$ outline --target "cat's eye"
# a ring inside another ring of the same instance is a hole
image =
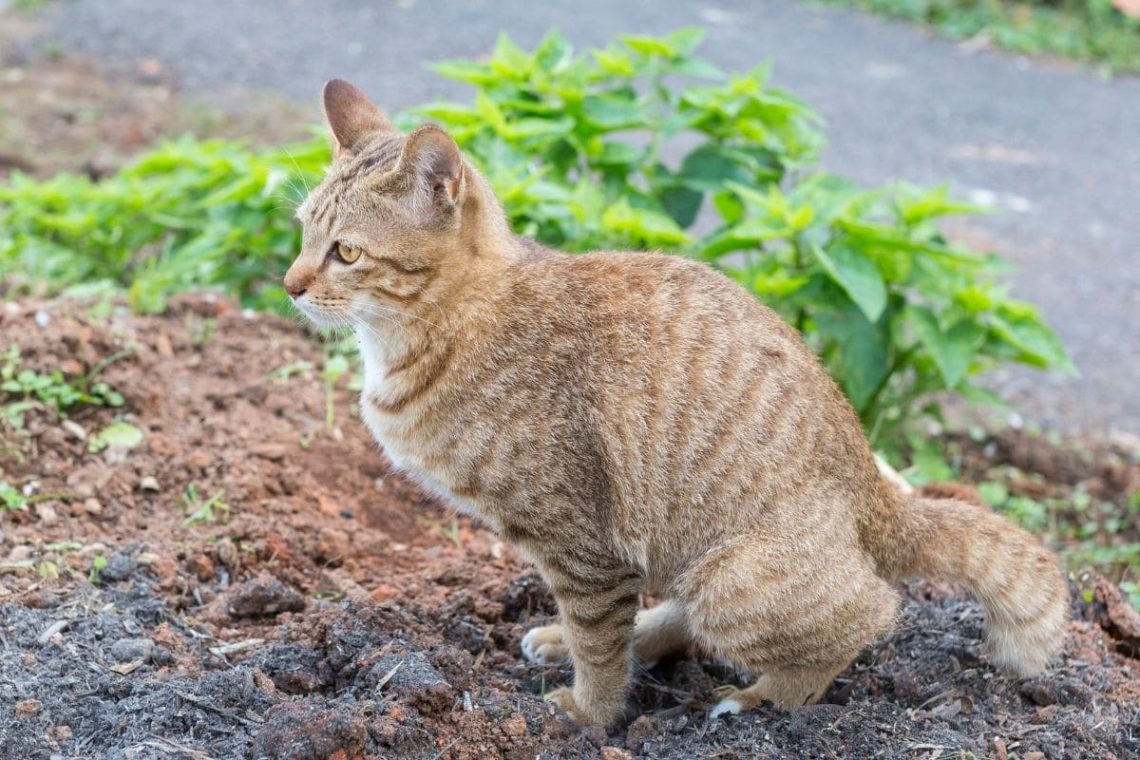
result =
[[[361,248],[350,246],[346,244],[338,242],[333,246],[333,251],[338,258],[345,264],[352,264],[360,258],[361,252]]]

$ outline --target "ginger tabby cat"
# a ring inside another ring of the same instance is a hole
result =
[[[771,701],[784,710],[815,702],[866,645],[890,626],[901,600],[895,582],[919,575],[963,583],[985,607],[991,661],[1019,675],[1038,674],[1061,647],[1067,620],[1067,586],[1054,557],[1031,536],[984,508],[959,501],[904,498],[881,477],[852,407],[795,331],[748,293],[712,269],[680,257],[637,253],[565,255],[514,235],[488,183],[440,128],[426,125],[405,136],[353,85],[334,79],[324,87],[324,108],[335,140],[334,163],[297,213],[305,229],[302,250],[286,275],[285,287],[302,313],[319,325],[353,327],[366,368],[361,415],[394,464],[454,504],[482,518],[534,560],[557,601],[562,623],[531,630],[521,643],[526,658],[546,663],[572,660],[575,682],[546,696],[580,722],[612,724],[624,714],[633,658],[651,662],[695,644],[759,676],[751,688],[726,690],[710,717]],[[660,606],[638,611],[643,592],[664,597]]]

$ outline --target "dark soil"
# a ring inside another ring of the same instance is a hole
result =
[[[713,688],[743,678],[716,662],[687,658],[639,673],[628,720],[612,732],[573,727],[540,698],[543,691],[568,680],[568,671],[527,666],[518,652],[524,630],[553,617],[554,607],[540,579],[496,536],[435,504],[389,469],[355,415],[351,390],[337,388],[333,429],[326,428],[320,347],[287,320],[244,314],[226,301],[201,296],[178,299],[164,316],[141,317],[76,302],[20,302],[0,315],[0,345],[20,344],[28,366],[80,374],[119,354],[99,375],[126,397],[124,408],[75,408],[66,421],[41,408],[3,430],[0,476],[35,502],[0,516],[0,758],[460,758],[959,757],[1129,758],[1140,754],[1140,619],[1103,579],[1074,592],[1074,619],[1063,662],[1048,676],[1021,682],[991,670],[982,651],[980,609],[944,586],[925,584],[910,588],[898,625],[837,680],[822,704],[785,716],[767,708],[708,724]],[[119,418],[146,433],[137,448],[90,453],[89,437]],[[214,494],[227,506],[188,524],[186,517]],[[274,369],[303,368],[285,380]]]

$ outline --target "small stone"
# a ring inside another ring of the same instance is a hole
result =
[[[198,555],[192,561],[191,565],[199,581],[204,583],[214,579],[216,572],[214,563],[207,555]]]
[[[159,333],[155,339],[155,349],[158,354],[165,357],[173,356],[174,352],[173,346],[169,338],[165,334]]]
[[[611,746],[603,746],[600,751],[602,760],[632,760],[632,754],[624,749]]]
[[[34,316],[34,320],[39,327],[44,328],[50,324],[52,320],[51,315],[41,309],[42,310],[37,310]]]
[[[160,490],[160,486],[157,480],[154,476],[144,476],[139,483],[139,489],[146,491],[156,492]]]
[[[35,512],[44,526],[52,526],[59,522],[59,517],[57,511],[48,502],[43,502],[36,505]]]
[[[65,419],[59,424],[64,431],[77,440],[84,441],[87,439],[87,433],[85,429],[77,423],[70,419]]]
[[[16,703],[14,710],[15,716],[21,718],[36,717],[42,710],[42,704],[38,699],[26,699]]]
[[[84,511],[91,516],[100,516],[103,512],[103,507],[100,501],[92,497],[87,499],[83,502]]]
[[[34,552],[31,546],[25,545],[19,545],[12,548],[8,554],[7,561],[12,564],[24,562],[32,558]]]
[[[64,725],[56,725],[49,728],[49,733],[56,741],[71,741],[74,737],[74,731],[70,726]]]
[[[512,713],[501,725],[502,731],[507,736],[515,738],[519,738],[527,735],[528,729],[525,719],[520,713]]]
[[[155,643],[150,638],[124,638],[117,641],[111,646],[110,653],[112,658],[119,662],[146,661],[150,658],[155,647]]]
[[[118,552],[111,557],[107,565],[101,573],[102,580],[106,582],[119,582],[128,579],[137,567],[136,561],[129,555],[122,552]]]
[[[298,593],[271,576],[263,574],[234,588],[230,593],[226,607],[230,615],[235,618],[251,617],[250,618],[274,616],[282,612],[298,612],[305,608],[305,600]]]
[[[164,646],[156,645],[152,651],[150,657],[151,663],[158,666],[168,666],[174,663],[174,657],[171,651]]]
[[[658,731],[658,724],[655,719],[647,715],[641,715],[632,722],[627,730],[625,744],[628,749],[635,753],[639,752],[646,742],[654,739]]]
[[[240,565],[239,551],[237,547],[230,537],[226,537],[219,541],[215,549],[217,561],[224,566],[233,570],[237,569]]]
[[[401,593],[400,589],[388,584],[380,583],[373,591],[370,596],[373,602],[385,602],[397,598]]]

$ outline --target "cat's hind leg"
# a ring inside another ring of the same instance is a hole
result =
[[[708,649],[760,678],[753,686],[743,690],[727,689],[709,717],[748,709],[766,700],[787,711],[819,700],[835,676],[844,670],[868,643],[891,624],[899,603],[898,593],[875,574],[869,558],[836,535],[831,541],[822,536],[810,544],[772,540],[771,536],[737,538],[709,552],[686,575],[680,589],[694,640]]]

